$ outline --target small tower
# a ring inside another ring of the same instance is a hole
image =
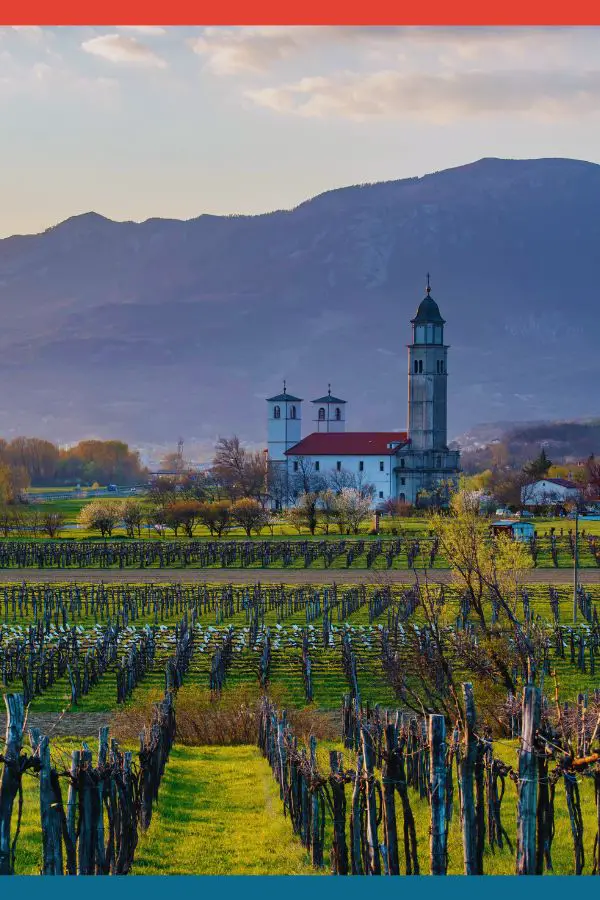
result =
[[[268,409],[268,460],[274,462],[286,462],[285,451],[296,444],[301,440],[301,399],[288,393],[285,380],[283,386],[283,392],[267,399]]]
[[[444,321],[432,295],[428,273],[425,298],[421,302],[415,316],[411,321],[413,328],[413,342],[408,347],[408,434],[414,451],[443,450],[447,447],[447,348],[444,344]]]
[[[315,431],[319,432],[334,433],[345,432],[345,409],[346,401],[332,395],[331,392],[331,385],[328,385],[328,394],[322,397],[312,401],[315,412],[314,419]]]

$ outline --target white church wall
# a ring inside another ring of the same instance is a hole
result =
[[[374,506],[383,502],[393,496],[394,482],[393,468],[396,463],[395,458],[388,455],[379,457],[369,456],[341,455],[337,456],[311,456],[310,459],[317,473],[325,478],[335,474],[337,470],[337,465],[339,461],[341,470],[361,478],[363,484],[373,484],[375,489]],[[291,456],[289,464],[290,477],[294,477],[294,458]],[[383,462],[383,472],[379,467]],[[364,464],[360,470],[360,462]]]

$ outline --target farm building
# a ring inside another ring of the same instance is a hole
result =
[[[535,536],[535,528],[533,523],[516,520],[501,520],[493,523],[491,527],[493,534],[497,535],[502,534],[507,534],[516,540],[523,541],[528,541]]]
[[[524,506],[540,506],[558,504],[577,500],[581,494],[581,488],[575,482],[560,478],[546,478],[524,485],[521,491],[521,501]]]
[[[426,294],[412,320],[412,342],[408,347],[408,431],[346,432],[346,401],[333,395],[330,387],[327,394],[312,401],[313,413],[313,430],[302,438],[302,399],[288,393],[284,382],[283,392],[268,398],[268,461],[272,479],[282,475],[286,486],[278,503],[286,506],[300,491],[315,489],[311,486],[331,480],[340,486],[372,485],[374,489],[373,506],[378,507],[390,498],[414,504],[421,494],[443,489],[445,484],[456,484],[460,468],[460,452],[447,447],[447,367],[448,347],[444,342],[444,321],[432,296],[428,276]]]

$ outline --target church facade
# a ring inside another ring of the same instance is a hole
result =
[[[460,453],[447,447],[447,413],[448,347],[444,342],[444,320],[432,295],[428,276],[426,294],[412,320],[412,342],[408,347],[408,428],[406,432],[346,432],[346,401],[329,393],[312,401],[312,431],[302,437],[302,399],[289,393],[284,382],[283,392],[267,399],[268,411],[268,454],[269,471],[278,473],[279,483],[284,482],[283,505],[291,503],[298,492],[319,483],[343,486],[372,486],[374,490],[373,506],[378,507],[391,498],[417,505],[420,498],[436,492],[443,494],[448,485],[457,483],[460,470]]]

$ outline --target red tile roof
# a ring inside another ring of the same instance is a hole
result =
[[[319,456],[330,455],[334,456],[355,455],[393,455],[397,449],[391,449],[387,446],[393,442],[404,444],[408,442],[406,432],[367,432],[323,433],[315,432],[304,438],[285,453],[291,456]]]

